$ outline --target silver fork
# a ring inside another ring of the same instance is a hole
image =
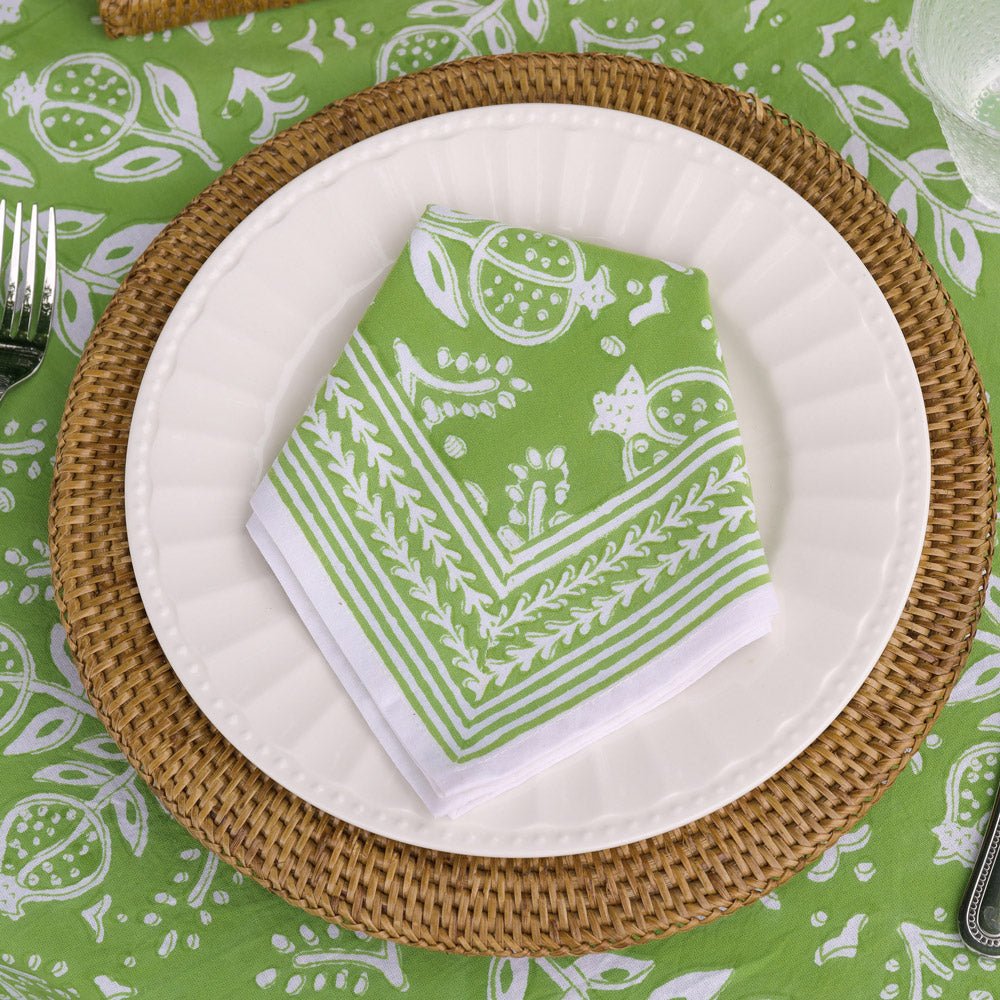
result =
[[[50,207],[41,294],[36,296],[38,274],[41,258],[38,236],[38,206],[31,205],[26,255],[22,274],[22,204],[15,206],[10,254],[5,253],[6,200],[0,199],[0,349],[0,402],[10,388],[31,376],[41,366],[50,332],[55,290],[56,256],[55,209]]]

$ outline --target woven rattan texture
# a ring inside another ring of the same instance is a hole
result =
[[[162,31],[166,29],[198,21],[217,19],[275,8],[288,7],[304,0],[99,0],[99,11],[107,34],[112,38]]]
[[[807,864],[861,817],[909,760],[944,703],[969,652],[992,554],[996,500],[992,440],[984,391],[952,304],[914,241],[866,181],[821,140],[755,98],[671,69],[624,57],[533,54],[469,59],[393,81],[337,102],[247,155],[203,193],[154,241],[115,296],[87,347],[72,385],[59,437],[50,526],[54,578],[71,648],[99,715],[133,764],[173,814],[203,843],[286,899],[331,921],[404,942],[455,952],[536,955],[618,948],[700,924],[758,898]],[[508,860],[441,854],[397,843],[340,822],[296,798],[256,769],[214,730],[173,674],[149,625],[130,565],[123,500],[126,439],[139,383],[161,327],[194,273],[225,236],[257,205],[297,174],[357,141],[407,121],[471,106],[527,101],[582,103],[628,110],[696,130],[763,165],[813,204],[842,234],[876,278],[907,338],[923,390],[932,446],[932,489],[928,529],[916,580],[890,643],[865,684],[831,726],[791,764],[745,797],[689,826],[617,849],[566,857]]]

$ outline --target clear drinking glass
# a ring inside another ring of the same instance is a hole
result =
[[[957,168],[972,193],[995,210],[1000,210],[1000,0],[915,0],[910,25],[910,38],[917,63]]]

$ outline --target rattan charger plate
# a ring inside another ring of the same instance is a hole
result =
[[[155,32],[198,21],[216,19],[259,12],[270,9],[289,7],[304,0],[99,0],[99,10],[107,35],[113,38]]]
[[[914,241],[867,182],[822,141],[757,99],[672,69],[625,57],[534,54],[469,59],[387,83],[337,102],[247,155],[195,200],[152,244],[116,294],[87,346],[71,388],[59,438],[49,526],[58,604],[81,675],[98,713],[131,762],[177,819],[209,848],[289,901],[331,921],[396,941],[463,953],[536,955],[620,948],[697,925],[759,898],[808,863],[855,823],[892,782],[933,723],[968,655],[992,557],[996,500],[993,451],[985,393],[953,306]],[[929,525],[916,578],[890,642],[864,685],[830,727],[794,761],[751,793],[695,823],[637,843],[589,854],[535,859],[480,858],[434,852],[389,840],[337,820],[294,796],[254,767],[211,726],[174,675],[154,636],[132,573],[125,527],[124,473],[127,436],[138,387],[154,344],[175,303],[205,259],[249,212],[290,179],[342,148],[396,125],[443,112],[489,104],[544,101],[612,107],[675,123],[728,146],[766,168],[804,197],[835,226],[869,269],[896,315],[914,359],[926,405],[933,456]]]

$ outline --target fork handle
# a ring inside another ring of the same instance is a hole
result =
[[[993,957],[1000,957],[1000,855],[1000,810],[998,800],[994,802],[992,814],[977,861],[959,912],[959,929],[966,946],[981,954]]]

